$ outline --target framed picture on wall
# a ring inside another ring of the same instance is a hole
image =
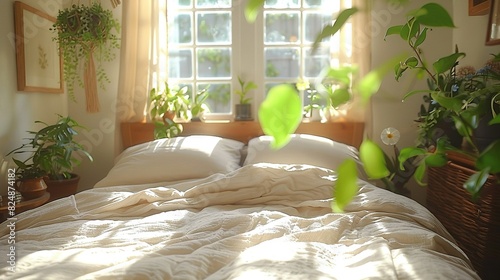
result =
[[[52,39],[53,33],[50,29],[57,19],[22,2],[16,1],[14,5],[15,33],[16,58],[17,72],[17,83],[19,91],[31,92],[64,93],[63,82],[62,61],[57,44]]]
[[[491,3],[491,0],[469,0],[469,16],[487,15],[489,11]]]
[[[490,10],[487,30],[486,45],[496,45],[500,44],[500,0],[491,0],[493,1],[492,6]]]

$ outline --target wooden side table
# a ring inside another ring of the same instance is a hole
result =
[[[20,213],[40,206],[48,202],[50,198],[50,194],[47,192],[42,196],[37,198],[31,199],[26,199],[20,195],[16,195],[14,202],[15,202],[15,213],[16,215]],[[0,203],[0,215],[1,213],[0,222],[5,221],[9,216],[9,202],[13,202],[6,196],[2,196],[2,200]]]

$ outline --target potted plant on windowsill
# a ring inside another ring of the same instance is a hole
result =
[[[208,106],[205,103],[205,102],[209,95],[209,93],[207,89],[203,89],[197,93],[196,94],[191,102],[190,101],[189,107],[192,117],[191,116],[191,121],[201,121],[203,114],[210,111]]]
[[[38,178],[42,177],[51,196],[51,200],[53,200],[76,193],[80,177],[76,174],[72,173],[74,167],[81,163],[81,156],[85,157],[92,161],[92,156],[80,144],[75,141],[74,137],[78,134],[77,129],[83,128],[77,122],[69,117],[65,117],[59,116],[59,120],[54,124],[50,125],[40,121],[34,122],[46,125],[38,131],[29,131],[30,137],[25,139],[28,141],[12,151],[7,155],[16,154],[30,154],[25,160],[13,159],[18,168],[16,174],[22,185],[22,180],[30,178]]]
[[[150,91],[149,97],[150,105],[150,114],[152,122],[155,124],[154,135],[155,139],[168,137],[167,138],[175,137],[180,134],[183,129],[182,125],[177,121],[180,119],[186,121],[190,118],[189,113],[190,113],[189,106],[190,104],[187,93],[188,87],[175,88],[171,88],[167,82],[165,82],[165,87],[160,91],[153,87]]]
[[[248,121],[253,120],[252,115],[251,98],[246,95],[252,90],[257,88],[257,85],[252,81],[245,82],[240,76],[238,76],[238,81],[241,89],[235,90],[235,94],[239,96],[239,103],[235,105],[235,120],[240,121]]]

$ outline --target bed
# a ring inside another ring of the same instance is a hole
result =
[[[215,135],[184,135],[170,139],[151,140],[146,139],[125,149],[117,158],[109,174],[89,190],[54,201],[16,216],[14,231],[9,227],[12,220],[1,224],[0,247],[7,248],[14,246],[15,258],[2,252],[0,259],[0,279],[479,279],[468,259],[438,220],[426,209],[414,201],[379,188],[360,178],[360,191],[343,213],[333,213],[331,209],[336,180],[335,167],[345,158],[357,159],[357,149],[350,145],[316,135],[297,133],[283,149],[276,151],[269,149],[270,137],[257,135],[246,142]]]

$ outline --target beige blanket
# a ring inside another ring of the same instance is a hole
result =
[[[0,247],[15,246],[15,263],[9,263],[10,258],[3,249],[0,258],[0,279],[350,279],[479,279],[470,267],[470,263],[438,221],[423,207],[411,200],[380,189],[361,181],[361,190],[344,214],[331,213],[332,191],[336,178],[332,171],[311,166],[273,165],[248,165],[228,175],[216,174],[208,178],[174,184],[119,186],[90,190],[17,215],[13,239],[7,221],[1,224]],[[15,244],[8,245],[9,240],[15,240]]]

